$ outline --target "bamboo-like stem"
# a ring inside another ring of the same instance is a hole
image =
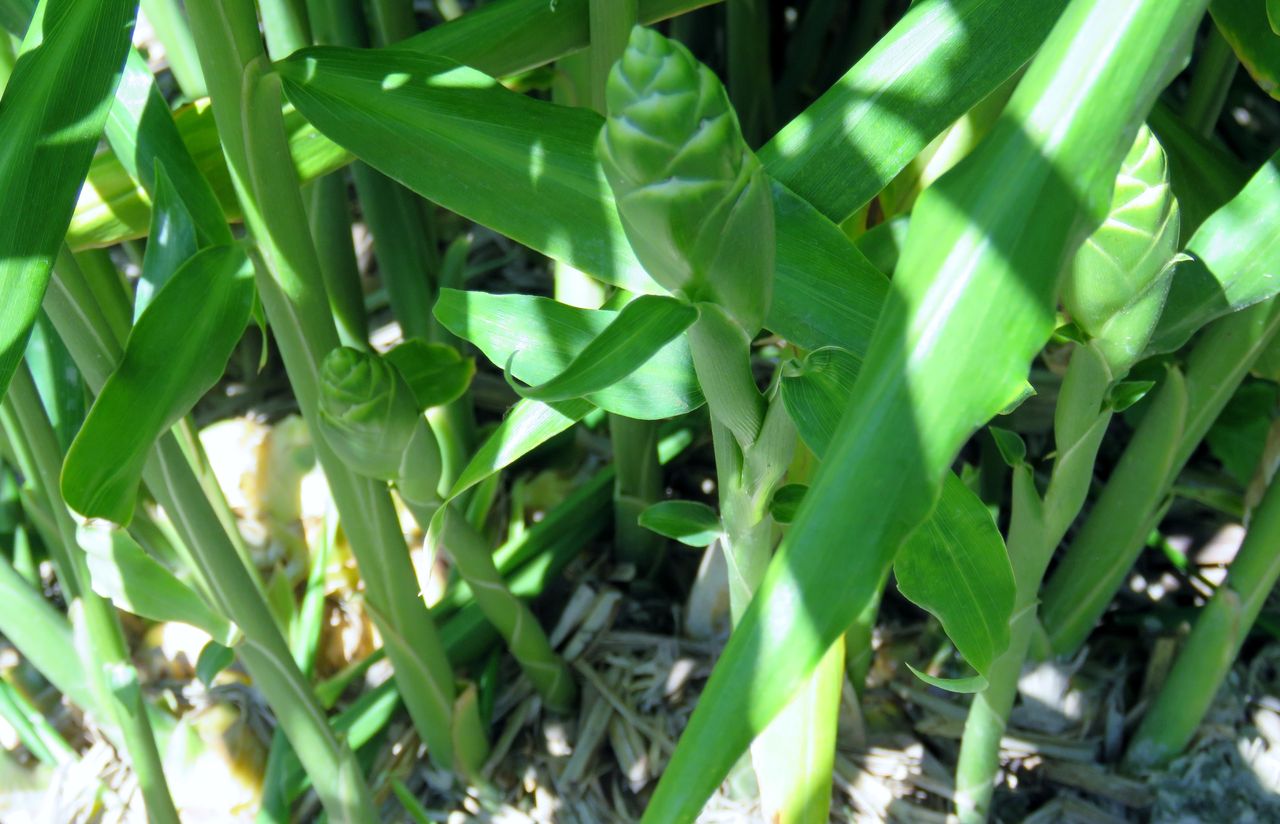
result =
[[[45,717],[7,677],[0,676],[0,714],[15,730],[24,746],[43,763],[51,767],[74,762],[79,759],[74,750]]]
[[[1131,767],[1146,768],[1163,765],[1183,751],[1195,734],[1280,575],[1280,483],[1273,479],[1249,522],[1247,535],[1229,570],[1228,576],[1196,619],[1192,632],[1128,748],[1124,759]]]
[[[290,156],[281,117],[280,78],[268,73],[252,2],[201,0],[189,4],[224,151],[247,223],[262,255],[254,255],[260,294],[303,415],[317,433],[318,366],[324,355],[339,345],[292,165],[280,159]],[[386,485],[355,474],[341,462],[321,437],[316,439],[315,449],[366,584],[366,602],[391,638],[388,650],[413,720],[437,763],[446,768],[455,766],[452,724],[455,689],[452,671],[434,625],[426,612]]]
[[[192,100],[204,97],[207,93],[195,48],[194,40],[179,0],[141,0],[141,8],[165,49],[165,54],[174,77],[185,96]]]
[[[770,29],[768,16],[769,4],[764,0],[728,0],[725,5],[727,22],[728,76],[727,85],[731,101],[738,114],[744,136],[749,146],[759,148],[773,123],[773,100],[769,51]]]
[[[163,771],[160,756],[120,623],[112,605],[94,592],[90,582],[88,566],[77,543],[75,523],[61,498],[59,483],[62,455],[55,433],[40,400],[34,381],[24,362],[16,370],[0,412],[11,441],[21,440],[31,458],[23,468],[54,516],[62,548],[60,578],[71,597],[79,604],[95,660],[84,662],[92,670],[87,674],[97,688],[101,707],[107,712],[110,725],[119,727],[141,789],[149,820],[162,824],[180,822]]]
[[[262,19],[262,27],[268,52],[273,60],[280,60],[311,42],[307,22],[297,0],[257,0]]]
[[[1280,329],[1280,302],[1273,298],[1215,321],[1196,344],[1188,360],[1185,377],[1176,370],[1171,371],[1090,512],[1045,587],[1040,615],[1055,653],[1070,654],[1084,642],[1138,556],[1174,480],[1255,361]]]
[[[1196,133],[1207,138],[1211,136],[1226,100],[1227,94],[1240,63],[1230,45],[1218,30],[1216,25],[1210,24],[1194,72],[1183,115],[1184,119]]]
[[[333,734],[305,678],[292,660],[289,649],[265,601],[260,580],[247,569],[192,464],[191,456],[170,432],[157,442],[143,479],[173,523],[181,539],[178,549],[186,551],[198,589],[246,634],[236,652],[275,713],[280,726],[317,783],[318,793],[326,808],[345,821],[377,821],[372,802],[351,751]],[[122,344],[76,268],[65,269],[59,261],[44,306],[91,391],[98,392],[122,356]]]
[[[337,171],[313,181],[306,186],[307,210],[331,309],[342,344],[356,348],[368,348],[368,321],[353,240],[345,172]]]

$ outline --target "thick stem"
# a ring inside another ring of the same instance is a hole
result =
[[[1205,43],[1200,51],[1184,111],[1184,119],[1197,133],[1206,138],[1211,136],[1226,100],[1227,94],[1240,63],[1229,43],[1224,38],[1215,25],[1208,26]]]
[[[1170,373],[1089,514],[1045,588],[1040,615],[1055,653],[1067,654],[1078,649],[1104,611],[1143,547],[1168,490],[1251,366],[1280,328],[1280,301],[1270,299],[1216,321],[1197,342],[1188,360],[1185,380],[1176,370]]]
[[[292,165],[284,161],[290,154],[281,118],[280,79],[268,73],[252,4],[246,0],[189,2],[188,6],[211,93],[218,130],[247,225],[262,255],[254,254],[259,292],[304,418],[317,433],[318,363],[339,344]],[[455,686],[444,648],[420,598],[406,547],[386,486],[353,473],[320,438],[316,438],[315,449],[366,584],[367,604],[394,638],[387,647],[413,720],[437,763],[449,769],[454,763],[451,735]]]
[[[110,714],[112,723],[119,726],[141,788],[149,819],[160,824],[178,824],[179,820],[165,778],[158,749],[119,620],[112,605],[92,590],[87,563],[76,541],[76,526],[60,496],[59,478],[62,462],[61,450],[28,369],[23,363],[16,371],[4,401],[3,418],[12,440],[21,439],[30,451],[31,464],[23,468],[30,480],[36,483],[54,517],[67,568],[59,571],[64,585],[77,594],[94,658],[90,665],[89,679],[96,681],[102,707]]]
[[[1265,601],[1280,576],[1280,482],[1273,480],[1249,523],[1248,532],[1224,582],[1195,621],[1194,629],[1128,748],[1125,759],[1133,767],[1153,767],[1162,765],[1181,753],[1194,736],[1258,616]]]

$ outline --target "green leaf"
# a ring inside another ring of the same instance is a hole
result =
[[[585,401],[577,400],[550,405],[535,401],[521,400],[507,414],[503,421],[477,450],[455,483],[449,497],[453,498],[519,459],[554,436],[566,430],[596,407]]]
[[[941,678],[929,675],[908,663],[906,665],[915,677],[928,684],[948,692],[960,694],[973,694],[981,692],[987,688],[988,682],[986,678],[980,675],[956,678]]]
[[[156,161],[152,221],[134,300],[134,323],[138,320],[155,295],[168,281],[181,265],[194,255],[200,247],[194,222],[184,200],[172,182],[163,165]]]
[[[498,226],[513,239],[632,292],[660,292],[627,247],[608,240],[622,235],[617,216],[602,193],[609,191],[592,151],[601,119],[587,110],[555,109],[553,118],[547,118],[547,105],[508,91],[486,74],[433,55],[325,47],[301,50],[277,65],[290,101],[323,133],[384,174],[469,219],[487,226]],[[508,177],[526,182],[517,188],[500,185]],[[578,238],[592,238],[586,245],[575,242]],[[476,174],[478,161],[487,173]]]
[[[862,360],[841,348],[827,347],[809,353],[801,364],[791,363],[783,368],[781,383],[781,396],[802,440],[819,458],[825,453],[842,414],[849,402]]]
[[[1005,463],[1012,468],[1017,468],[1026,462],[1027,448],[1020,435],[1010,430],[990,425],[988,429]]]
[[[1210,5],[1210,12],[1218,29],[1234,50],[1241,63],[1263,91],[1280,100],[1280,51],[1277,47],[1272,10],[1272,0],[1214,0]]]
[[[1122,381],[1113,386],[1109,394],[1107,402],[1111,409],[1116,412],[1122,412],[1145,397],[1155,385],[1155,380],[1143,380],[1141,381]]]
[[[514,376],[531,385],[548,381],[566,369],[620,314],[609,310],[588,310],[564,305],[552,300],[526,295],[498,295],[442,289],[435,309],[438,320],[454,334],[475,344],[496,366],[505,367],[516,352],[521,353],[510,363]],[[622,380],[587,397],[591,403],[618,414],[637,419],[657,419],[679,415],[695,409],[703,403],[686,342],[677,337]]]
[[[1015,581],[1004,542],[986,504],[953,473],[946,474],[941,495],[931,517],[914,532],[900,548],[893,563],[899,590],[906,598],[939,618],[949,636],[968,663],[983,676],[1009,643],[1009,623],[1015,600]]]
[[[419,339],[410,339],[391,349],[385,356],[402,376],[412,391],[420,410],[448,404],[462,396],[468,388],[475,373],[475,359],[463,356],[455,348],[446,344],[425,342]]]
[[[578,353],[565,369],[554,377],[534,387],[512,386],[523,398],[545,402],[565,401],[602,392],[625,378],[642,366],[691,325],[699,316],[696,308],[675,298],[644,294],[628,303],[599,335]],[[508,357],[507,372],[520,355],[520,350],[516,350]]]
[[[892,29],[834,85],[767,143],[758,154],[769,172],[835,222],[842,222],[877,194],[940,133],[1019,70],[1035,52],[1066,5],[1066,0],[917,0]]]
[[[200,251],[175,273],[133,328],[121,362],[104,385],[65,460],[61,481],[63,495],[69,505],[79,513],[125,525],[132,517],[140,477],[150,450],[156,439],[185,414],[221,377],[230,355],[245,330],[254,295],[253,272],[243,251],[237,246],[216,246]]]
[[[90,164],[114,94],[130,40],[137,4],[131,0],[105,0],[89,3],[66,0],[43,0],[0,100],[0,203],[8,204],[6,220],[0,222],[0,365],[0,397],[5,392],[21,357],[50,278],[52,263],[72,217],[78,193]]]
[[[782,486],[775,491],[770,503],[770,513],[776,522],[786,525],[792,522],[808,489],[808,485],[795,483]]]
[[[1280,0],[1266,0],[1266,10],[1269,24],[1274,34],[1280,35]]]
[[[1177,264],[1164,310],[1145,354],[1149,355],[1178,349],[1199,329],[1214,319],[1262,301],[1280,292],[1280,233],[1263,229],[1280,224],[1280,153],[1261,167],[1240,193],[1206,220],[1186,244],[1186,251],[1192,257]]]
[[[97,525],[85,525],[78,529],[77,540],[86,553],[93,588],[99,595],[110,600],[121,609],[152,621],[185,623],[203,630],[220,643],[233,646],[240,634],[236,627],[209,608],[200,596],[142,550],[125,530]]]
[[[212,640],[204,645],[199,653],[195,667],[195,673],[199,681],[207,688],[211,687],[215,677],[233,663],[235,656],[234,649]]]
[[[1105,215],[1117,172],[1144,114],[1183,58],[1206,0],[1137,0],[1119,5],[1109,0],[1074,0],[1038,53],[994,129],[970,156],[924,191],[913,212],[907,242],[853,393],[815,479],[750,605],[735,629],[648,804],[645,822],[691,821],[758,732],[784,707],[838,637],[874,599],[900,545],[929,515],[951,463],[974,431],[1002,409],[1025,381],[1030,364],[1054,330],[1058,276],[1063,264]]]
[[[719,516],[712,508],[699,502],[676,500],[655,503],[645,509],[639,517],[639,525],[691,547],[705,547],[714,542],[722,532]]]

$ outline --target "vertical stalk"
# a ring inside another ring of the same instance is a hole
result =
[[[376,822],[371,796],[351,750],[334,735],[308,683],[294,662],[264,597],[260,580],[247,568],[185,450],[171,432],[158,441],[144,473],[144,481],[169,516],[186,548],[199,590],[209,595],[216,607],[246,634],[237,650],[239,656],[316,785],[318,795],[332,819],[347,822]],[[44,302],[45,308],[91,390],[98,391],[121,358],[122,342],[82,279],[79,268],[66,269],[60,260]]]
[[[351,214],[348,202],[345,172],[340,170],[310,182],[304,189],[311,232],[315,240],[327,294],[339,337],[343,345],[364,349],[368,348],[368,321],[352,235]]]
[[[314,433],[317,427],[318,370],[321,359],[339,345],[292,164],[282,119],[279,78],[269,73],[251,1],[193,0],[189,5],[224,150],[247,225],[262,254],[254,254],[259,291],[302,412]],[[372,613],[379,618],[400,687],[416,726],[440,767],[455,767],[452,717],[456,690],[444,647],[420,597],[393,505],[384,484],[357,475],[343,464],[320,436],[314,446],[366,584],[366,599]]]
[[[1084,642],[1144,546],[1149,531],[1174,480],[1255,361],[1280,329],[1280,301],[1274,298],[1215,321],[1194,346],[1187,363],[1185,378],[1175,369],[1170,372],[1099,497],[1045,587],[1040,614],[1054,652],[1069,655]]]
[[[1229,570],[1229,574],[1197,618],[1190,637],[1176,659],[1174,666],[1128,747],[1124,760],[1133,767],[1155,767],[1168,762],[1185,748],[1195,734],[1248,635],[1266,599],[1280,577],[1280,483],[1273,479],[1249,522],[1247,535]]]
[[[772,86],[770,72],[770,31],[767,0],[729,0],[726,4],[728,63],[728,90],[748,145],[754,149],[761,146],[772,124],[773,116]]]
[[[170,795],[139,684],[114,607],[92,590],[87,564],[76,541],[76,527],[60,495],[59,479],[62,457],[57,438],[42,405],[32,376],[23,362],[15,372],[0,413],[12,442],[20,440],[28,451],[29,459],[23,469],[53,514],[66,568],[59,571],[64,586],[79,604],[95,660],[86,662],[90,667],[89,678],[96,683],[102,708],[107,712],[112,725],[119,727],[141,789],[149,819],[158,824],[178,824],[179,820]]]
[[[358,160],[352,166],[353,180],[373,242],[382,280],[388,291],[392,309],[406,339],[439,340],[443,334],[432,313],[436,298],[441,264],[429,205],[405,188]],[[465,464],[474,445],[475,423],[469,394],[445,407],[429,421],[441,444],[445,460],[442,488],[448,489]],[[317,43],[356,47],[369,46],[368,26],[357,5],[340,0],[310,0],[314,35]],[[415,33],[411,9],[396,8],[406,4],[385,2],[370,10],[377,41],[384,43],[394,42]]]
[[[956,814],[961,824],[980,824],[988,819],[999,760],[999,746],[1018,692],[1018,684],[1033,633],[1038,624],[1036,610],[1041,583],[1052,556],[1083,504],[1091,482],[1097,452],[1113,414],[1104,402],[1113,377],[1107,362],[1094,346],[1078,345],[1074,352],[1063,382],[1055,415],[1056,457],[1043,502],[1037,490],[1032,468],[1027,463],[1014,468],[1010,527],[1007,546],[1015,581],[1015,597],[1009,645],[990,667],[987,688],[975,695],[966,722],[956,773]]]
[[[1211,23],[1198,58],[1198,63],[1192,78],[1183,117],[1194,131],[1205,138],[1212,136],[1232,82],[1240,63],[1233,50],[1214,24]]]
[[[142,10],[164,47],[169,66],[177,83],[186,97],[193,100],[204,97],[207,93],[195,48],[194,40],[179,0],[141,0]]]

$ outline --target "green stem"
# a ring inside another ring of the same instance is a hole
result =
[[[254,254],[259,292],[305,421],[318,433],[318,366],[325,355],[339,345],[292,164],[280,160],[290,156],[282,119],[279,77],[269,74],[251,1],[200,0],[188,4],[211,92],[218,131],[248,227],[262,255]],[[315,449],[366,584],[366,602],[393,638],[388,650],[414,723],[440,767],[455,767],[451,729],[456,694],[452,671],[435,627],[426,612],[386,485],[358,475],[344,465],[321,438],[316,439]]]
[[[204,97],[207,93],[195,48],[194,40],[179,0],[141,0],[141,7],[164,47],[169,66],[177,83],[186,97],[193,100]]]
[[[1183,751],[1194,736],[1258,616],[1267,597],[1280,577],[1280,482],[1273,480],[1250,520],[1247,534],[1225,580],[1196,619],[1194,628],[1161,689],[1129,745],[1125,759],[1130,766],[1147,768],[1163,765]]]
[[[749,146],[757,149],[771,129],[773,118],[773,105],[769,53],[770,28],[768,16],[769,4],[764,0],[727,0],[728,92],[742,127],[743,134]]]
[[[53,513],[67,568],[59,570],[63,585],[80,604],[92,650],[90,679],[97,679],[101,703],[121,732],[143,795],[149,819],[160,824],[179,822],[163,771],[159,753],[120,623],[112,605],[92,590],[87,563],[78,546],[75,524],[60,496],[59,477],[63,458],[55,433],[41,403],[36,386],[25,364],[18,366],[4,401],[2,416],[12,442],[21,439],[29,451],[31,460],[24,469],[29,481],[35,484]]]
[[[1218,30],[1215,24],[1208,27],[1205,43],[1199,52],[1197,65],[1193,75],[1184,112],[1184,119],[1198,135],[1207,138],[1212,135],[1226,100],[1227,94],[1240,63],[1230,45]]]
[[[1091,345],[1079,345],[1074,352],[1060,391],[1055,417],[1055,435],[1057,455],[1043,501],[1037,491],[1032,467],[1025,464],[1014,469],[1011,518],[1007,547],[1015,578],[1015,597],[1009,645],[987,672],[988,686],[974,697],[966,723],[956,772],[956,814],[961,824],[978,824],[987,820],[999,762],[999,745],[1018,693],[1018,683],[1032,637],[1038,625],[1036,611],[1041,584],[1053,553],[1084,504],[1093,475],[1097,452],[1113,414],[1104,404],[1114,375],[1098,349]]]
[[[470,525],[462,514],[451,505],[443,515],[442,542],[462,578],[467,582],[478,606],[505,641],[511,653],[552,710],[563,712],[570,710],[576,698],[576,686],[568,666],[552,647],[545,633],[526,603],[511,592],[498,569],[487,542]],[[417,518],[429,524],[436,507],[405,499]]]
[[[1069,654],[1080,647],[1104,611],[1145,544],[1147,536],[1176,477],[1257,358],[1280,329],[1280,301],[1271,299],[1215,321],[1197,342],[1188,359],[1185,378],[1175,369],[1171,371],[1089,514],[1044,589],[1041,617],[1055,654]]]
[[[360,349],[368,349],[368,322],[358,264],[354,247],[345,172],[338,171],[312,181],[306,186],[307,210],[330,305],[341,344]]]
[[[282,60],[293,52],[310,44],[310,37],[306,20],[302,12],[302,0],[257,0],[262,20],[262,28],[266,41],[268,52],[273,60]]]
[[[78,760],[76,753],[56,729],[49,722],[7,678],[0,676],[0,714],[15,730],[24,746],[43,763],[51,767],[71,763]]]
[[[418,32],[418,27],[414,14],[412,0],[371,0],[367,5],[367,13],[374,36],[375,45],[382,47],[404,40]],[[445,19],[451,19],[459,15],[456,13]]]
[[[265,601],[260,580],[247,568],[191,463],[191,457],[171,432],[159,439],[143,479],[175,526],[200,590],[245,633],[245,641],[236,648],[240,658],[277,718],[279,724],[319,787],[318,795],[335,820],[375,822],[371,798],[350,750],[333,734],[305,678],[297,667]],[[65,270],[59,261],[44,306],[91,391],[99,391],[121,358],[123,340],[115,333],[77,269]]]

